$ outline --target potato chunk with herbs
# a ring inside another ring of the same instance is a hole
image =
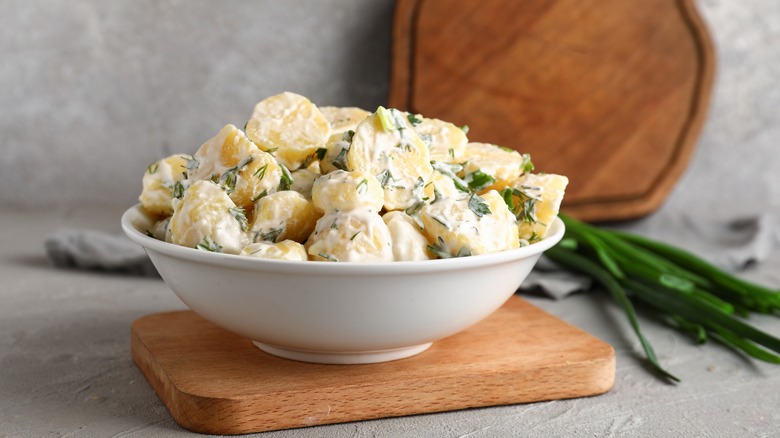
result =
[[[473,189],[481,193],[491,189],[500,190],[511,184],[524,173],[534,169],[529,156],[510,149],[487,143],[468,143],[465,149],[463,157],[465,164],[463,170],[464,180]]]
[[[429,242],[423,233],[421,228],[413,218],[404,212],[398,211],[392,211],[385,214],[382,218],[388,227],[392,238],[392,248],[395,261],[408,261],[427,260],[432,257],[427,249]]]
[[[340,134],[350,130],[354,131],[357,125],[371,114],[371,113],[363,109],[355,107],[344,107],[327,106],[319,108],[323,115],[331,125],[331,129],[334,134]]]
[[[305,249],[303,245],[297,242],[290,240],[286,240],[276,243],[262,242],[258,242],[247,245],[241,252],[240,255],[258,258],[297,261],[307,261],[308,257]]]
[[[376,211],[362,208],[346,211],[334,211],[327,214],[318,220],[315,230],[307,241],[306,245],[310,260],[319,261],[348,262],[382,262],[393,261],[393,253],[390,230]]]
[[[227,124],[216,135],[201,145],[194,155],[194,160],[187,163],[188,177],[191,181],[208,180],[218,180],[230,169],[240,165],[252,152],[259,151],[256,145],[251,142],[242,131],[231,124]]]
[[[424,206],[421,212],[421,218],[424,225],[425,234],[432,243],[430,250],[441,258],[456,257],[491,253],[519,247],[518,230],[515,218],[498,192],[491,190],[481,196],[475,194],[464,198],[444,198]]]
[[[503,192],[506,199],[511,192],[511,207],[517,218],[520,238],[529,243],[533,243],[542,239],[546,236],[554,220],[558,214],[568,181],[567,177],[554,174],[528,174],[522,176]]]
[[[373,176],[360,171],[349,172],[338,170],[319,177],[312,186],[312,201],[317,209],[324,212],[329,212],[337,210],[349,210],[357,208],[367,208],[377,212],[381,210],[384,203],[384,192],[379,183]]]
[[[460,198],[468,196],[468,192],[459,190],[453,180],[453,179],[436,170],[435,169],[429,178],[428,182],[424,187],[424,197],[431,202],[438,198]]]
[[[251,236],[255,242],[265,241],[274,243],[289,239],[303,243],[314,229],[317,219],[321,218],[321,213],[316,210],[311,202],[299,193],[290,190],[277,192],[262,198],[256,203],[254,211],[254,219],[251,226]]]
[[[334,134],[329,138],[324,150],[319,150],[320,165],[321,173],[326,174],[338,170],[347,170],[346,160],[346,156],[352,141],[354,134],[353,130]]]
[[[211,181],[204,180],[196,182],[184,192],[183,198],[174,202],[174,212],[170,221],[171,242],[176,244],[207,251],[238,254],[249,241],[247,234],[247,221],[244,209],[235,205],[223,189]]]
[[[176,154],[160,160],[150,165],[143,176],[142,185],[142,192],[139,199],[143,208],[150,213],[159,216],[170,216],[173,212],[172,201],[175,194],[179,196],[183,194],[184,187],[182,181],[186,179],[186,164],[192,157],[182,154]]]
[[[232,200],[238,205],[251,209],[253,204],[259,199],[275,192],[288,189],[291,182],[289,172],[279,164],[270,154],[258,150],[253,152],[237,166],[227,170],[217,181],[224,188]]]
[[[317,149],[324,148],[327,141],[331,134],[330,124],[317,107],[308,99],[295,93],[285,92],[265,99],[258,103],[246,125],[246,132],[248,136],[261,150],[273,153],[277,160],[291,170],[295,170],[317,155]]]
[[[414,131],[405,114],[398,110],[379,107],[376,112],[367,118],[357,126],[349,148],[346,152],[346,166],[348,170],[359,170],[374,176],[379,182],[384,191],[384,207],[388,210],[403,210],[422,202],[423,194],[423,187],[432,171],[427,146]]]
[[[409,115],[408,117],[419,137],[428,145],[430,160],[451,163],[457,163],[461,161],[468,141],[465,131],[454,124],[437,119],[429,118],[424,118],[414,115]]]
[[[314,181],[321,176],[321,174],[318,162],[315,162],[307,167],[296,170],[291,172],[292,182],[290,190],[300,193],[307,199],[311,200]]]

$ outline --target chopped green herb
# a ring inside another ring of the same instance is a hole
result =
[[[469,188],[473,191],[478,192],[488,187],[493,184],[496,180],[493,176],[483,173],[480,169],[468,174],[464,179],[467,183]]]
[[[449,230],[450,228],[450,226],[448,222],[444,219],[437,216],[430,216],[431,218]]]
[[[407,118],[412,125],[416,126],[420,125],[423,121],[422,116],[418,114],[414,114],[408,113]]]
[[[361,181],[356,188],[356,190],[360,195],[364,195],[367,193],[368,187],[368,183],[366,179],[361,180]]]
[[[147,171],[149,174],[153,174],[157,172],[159,166],[158,162],[154,162],[148,166]]]
[[[275,154],[278,150],[279,148],[277,147],[275,148],[270,148],[264,151],[267,153],[273,156],[275,156]]]
[[[432,205],[439,201],[443,198],[443,196],[436,186],[434,186],[434,199],[431,203],[431,205]]]
[[[421,211],[425,204],[424,200],[420,200],[422,201],[417,202],[405,210],[405,213],[411,216],[415,215]]]
[[[269,164],[266,164],[256,170],[253,174],[253,176],[257,177],[260,181],[264,178],[268,165]]]
[[[243,168],[253,161],[254,157],[250,155],[241,160],[237,165],[227,170],[219,177],[218,182],[227,192],[229,194],[236,190],[235,189],[237,182],[238,178],[238,174],[243,170]]]
[[[206,235],[200,243],[196,247],[196,249],[204,251],[213,252],[221,252],[222,248],[219,244],[213,241],[209,235]]]
[[[323,160],[327,152],[327,149],[322,147],[316,150],[316,155],[318,160]]]
[[[462,247],[455,256],[457,258],[463,257],[467,257],[472,256],[472,252],[468,248],[464,247]]]
[[[426,247],[428,251],[432,253],[438,257],[443,259],[452,258],[467,257],[472,255],[472,252],[468,248],[464,247],[460,248],[458,252],[453,256],[451,252],[441,236],[437,236],[437,243],[434,245],[427,245]]]
[[[268,189],[264,190],[259,194],[254,197],[251,201],[253,203],[257,202],[260,199],[268,195],[267,190]]]
[[[317,255],[329,261],[334,262],[338,262],[338,260],[334,257],[332,255],[325,253],[321,252]]]
[[[535,191],[540,191],[542,188],[522,185],[520,189],[507,187],[501,191],[501,195],[508,207],[515,215],[517,220],[532,224],[537,223],[535,207],[537,202],[541,200],[541,196],[530,192]],[[517,197],[517,203],[515,200]]]
[[[350,241],[353,241],[361,232],[362,231],[357,231],[357,232],[353,234],[350,238]]]
[[[470,191],[467,183],[456,174],[463,170],[463,165],[459,164],[453,164],[436,161],[430,161],[433,169],[448,177],[453,180],[454,184],[458,190],[468,193]]]
[[[452,159],[454,160],[455,158],[455,152],[453,148],[449,148],[448,151],[451,158]]]
[[[259,239],[265,241],[276,243],[279,237],[284,231],[284,226],[279,228],[272,229],[266,232],[259,231],[255,233],[255,242]]]
[[[154,234],[149,230],[147,230],[149,229],[145,230],[146,235],[149,237],[155,238]]]
[[[418,134],[419,138],[429,147],[430,147],[433,141],[433,139],[432,135],[428,134]]]
[[[344,170],[344,171],[348,170],[346,162],[346,155],[350,147],[346,147],[341,149],[341,150],[334,160],[330,163],[335,167],[340,170]]]
[[[388,110],[382,106],[379,106],[376,111],[376,114],[384,131],[393,131],[396,127],[389,110]]]
[[[338,227],[337,220],[334,220],[329,228],[334,229],[338,230]]]
[[[244,208],[239,206],[229,208],[229,212],[239,223],[242,231],[247,231],[248,223]]]
[[[468,205],[472,212],[480,218],[487,214],[491,214],[491,211],[487,203],[480,196],[476,194],[472,194],[468,201]]]
[[[389,169],[387,169],[378,175],[377,174],[377,179],[379,182],[382,188],[386,188],[388,185],[393,179],[392,173],[391,173]]]
[[[290,172],[285,165],[280,163],[279,166],[282,172],[282,176],[278,187],[278,191],[290,190],[293,183],[293,179]]]
[[[459,128],[465,133],[463,134],[468,134],[468,133],[470,129],[468,125],[464,125]]]
[[[521,169],[524,173],[528,173],[532,172],[535,168],[533,163],[532,163],[530,154],[525,153],[527,154],[522,154],[522,158]]]
[[[174,184],[172,194],[174,198],[178,199],[182,199],[184,195],[185,189],[184,184],[180,181],[178,181]]]
[[[247,124],[248,126],[248,121],[244,124],[243,129],[243,131],[246,132]]]

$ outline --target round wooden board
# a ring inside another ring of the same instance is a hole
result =
[[[706,114],[713,78],[714,53],[708,34],[691,0],[530,0],[518,1],[400,0],[396,4],[389,106],[469,126],[471,141],[491,142],[531,154],[537,170],[569,176],[570,182],[564,203],[564,211],[583,220],[602,221],[636,218],[657,210],[687,165]]]

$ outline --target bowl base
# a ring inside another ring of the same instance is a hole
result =
[[[433,344],[429,343],[414,346],[396,349],[352,352],[338,352],[299,350],[252,341],[253,344],[261,350],[272,355],[288,359],[305,362],[325,364],[365,364],[385,362],[407,358],[423,352]]]

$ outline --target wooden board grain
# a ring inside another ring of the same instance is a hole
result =
[[[408,359],[369,365],[323,365],[298,362],[274,357],[254,347],[249,340],[221,329],[189,311],[154,314],[136,320],[132,327],[132,357],[178,424],[192,431],[215,434],[238,434],[490,406],[597,395],[608,391],[614,383],[615,357],[611,346],[514,296],[489,318],[461,333],[435,343],[429,350]]]
[[[528,0],[520,1],[398,0],[395,13],[389,105],[469,127],[471,140],[494,143],[531,153],[538,170],[566,175],[571,179],[563,205],[564,211],[583,220],[600,221],[636,218],[657,210],[687,165],[706,114],[714,73],[714,52],[706,29],[691,0]]]

